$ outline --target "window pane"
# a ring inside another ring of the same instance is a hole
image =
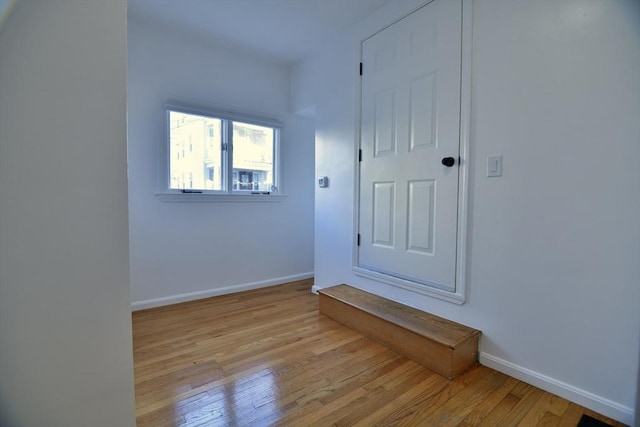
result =
[[[233,122],[233,190],[240,191],[253,191],[270,192],[274,181],[274,129],[272,128],[237,122]]]
[[[221,139],[222,121],[218,119],[202,116],[170,111],[169,115],[170,141],[169,153],[170,157],[170,189],[217,190],[223,190],[222,169],[222,143]]]

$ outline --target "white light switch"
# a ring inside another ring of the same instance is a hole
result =
[[[498,177],[502,176],[502,154],[497,156],[489,156],[487,159],[487,177]]]

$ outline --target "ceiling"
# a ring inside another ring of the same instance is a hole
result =
[[[221,43],[234,47],[251,50],[276,59],[287,64],[292,64],[304,58],[311,48],[317,45],[333,33],[343,31],[392,0],[129,0],[129,15],[132,19],[179,31],[196,37]]]

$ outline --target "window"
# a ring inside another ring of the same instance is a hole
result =
[[[170,107],[167,111],[168,142],[167,146],[168,152],[167,178],[168,194],[197,193],[208,195],[270,195],[279,194],[278,158],[280,127],[278,123],[267,120],[257,120],[221,114],[211,114]]]

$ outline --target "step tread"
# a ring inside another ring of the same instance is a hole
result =
[[[392,323],[453,349],[470,338],[480,334],[479,330],[449,320],[390,300],[345,284],[339,285],[319,290],[320,293]]]

